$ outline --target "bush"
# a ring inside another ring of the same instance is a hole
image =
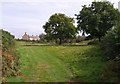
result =
[[[106,57],[104,57],[108,59],[106,60],[114,59],[115,60],[119,60],[120,58],[120,51],[119,53],[120,49],[120,22],[118,22],[116,26],[114,28],[107,32],[107,33],[103,39],[102,44],[101,45],[103,50],[104,50]]]
[[[77,36],[76,41],[77,43],[81,42],[85,40],[85,36]]]
[[[90,43],[89,41],[87,45],[99,45],[99,41],[95,39],[91,40],[90,39]]]
[[[120,82],[120,13],[117,14],[119,14],[118,18],[119,18],[117,22],[116,26],[107,32],[107,33],[103,39],[102,44],[101,42],[101,47],[104,52],[105,56],[104,54],[106,61],[107,59],[107,63],[106,67],[103,72],[101,76],[101,80],[103,81],[107,81],[106,80],[110,82]]]
[[[10,50],[8,49],[12,49],[10,48],[15,46],[15,43],[14,36],[9,33],[9,32],[2,30],[0,30],[2,33],[2,49],[5,51]]]
[[[9,33],[9,32],[2,30],[0,30],[1,33],[2,31],[2,77],[6,77],[15,76],[19,74],[18,72],[19,66],[18,60],[19,60],[18,54],[15,49],[15,41],[14,36]]]
[[[90,36],[86,36],[85,39],[86,40],[92,40],[93,38],[93,36],[89,35]]]
[[[106,66],[103,70],[100,77],[100,80],[106,82],[120,82],[120,61],[116,61],[110,60],[106,63]]]

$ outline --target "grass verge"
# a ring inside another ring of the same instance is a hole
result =
[[[105,66],[105,62],[102,61],[102,56],[103,56],[102,52],[99,48],[98,46],[42,46],[27,46],[19,45],[23,43],[18,43],[17,48],[17,50],[20,54],[20,59],[19,61],[21,65],[21,69],[20,70],[23,75],[19,77],[12,77],[8,78],[7,82],[61,82],[72,81],[91,82],[95,82],[99,81],[101,73],[101,72]]]

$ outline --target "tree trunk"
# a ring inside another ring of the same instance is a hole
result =
[[[59,39],[59,45],[63,44],[62,43],[62,39],[60,37]]]
[[[99,41],[100,43],[101,41],[101,37],[98,37]]]

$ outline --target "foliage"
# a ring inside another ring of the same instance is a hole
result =
[[[77,44],[78,43],[85,40],[85,37],[83,36],[77,36],[76,39]]]
[[[100,78],[101,81],[110,82],[117,82],[115,83],[120,82],[120,61],[119,61],[110,60],[106,62],[106,66],[103,70]]]
[[[98,41],[101,41],[101,37],[104,36],[107,31],[115,25],[115,22],[118,18],[117,14],[118,10],[116,10],[110,2],[106,1],[100,2],[102,1],[97,1],[99,2],[92,2],[92,4],[91,4],[87,7],[85,4],[82,9],[78,15],[76,15],[77,17],[78,29],[79,27],[80,31],[83,31],[83,36],[86,33],[91,35],[92,37],[96,37],[100,40]]]
[[[92,40],[91,39],[88,43],[88,45],[99,45],[100,44],[98,40],[96,39]]]
[[[94,38],[90,35],[86,36],[85,40],[92,40]]]
[[[3,50],[9,50],[10,48],[15,46],[15,43],[14,36],[9,33],[9,32],[2,30],[0,30],[2,33],[2,46]]]
[[[40,40],[38,41],[41,43],[46,43],[46,35],[42,33],[42,34],[39,35]]]
[[[119,53],[120,49],[120,21],[116,23],[118,24],[115,26],[114,27],[114,28],[107,32],[107,34],[105,36],[101,45],[102,45],[102,49],[103,49],[106,55],[106,57],[108,60],[111,59],[120,60],[120,51]]]
[[[63,15],[65,14],[55,13],[57,14],[52,15],[43,27],[45,30],[47,39],[49,40],[53,40],[52,39],[57,41],[58,40],[59,40],[59,44],[63,44],[62,43],[65,39],[74,38],[76,36],[76,32],[77,32],[76,28],[73,24],[74,22],[73,18],[71,18],[67,16]]]
[[[2,77],[16,76],[20,73],[18,73],[19,66],[17,65],[19,65],[18,61],[19,59],[18,54],[15,49],[15,43],[14,36],[9,33],[9,32],[2,30],[0,30],[1,33],[2,31],[2,65],[3,63],[2,68]]]

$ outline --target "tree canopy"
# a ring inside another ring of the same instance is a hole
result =
[[[104,51],[107,58],[110,59],[117,59],[118,60],[119,59],[120,61],[120,51],[119,53],[120,49],[120,12],[119,14],[119,18],[118,16],[119,20],[116,21],[116,26],[115,24],[114,28],[107,32],[107,33],[103,39],[101,47],[102,47]]]
[[[80,14],[76,15],[77,17],[78,29],[79,27],[80,31],[83,31],[83,36],[85,32],[86,33],[92,35],[90,36],[96,37],[100,40],[98,41],[101,41],[101,37],[104,36],[107,31],[115,25],[115,21],[116,21],[118,16],[117,15],[118,10],[113,7],[113,4],[109,3],[111,2],[105,1],[100,1],[96,2],[91,2],[93,3],[88,6],[84,5],[82,9],[79,13]]]
[[[51,40],[54,39],[55,40],[59,40],[59,44],[62,44],[65,39],[75,38],[74,37],[76,36],[77,28],[73,25],[74,21],[74,19],[65,15],[60,13],[57,13],[53,15],[49,18],[48,23],[47,21],[43,27],[46,33],[46,35],[50,41]]]

